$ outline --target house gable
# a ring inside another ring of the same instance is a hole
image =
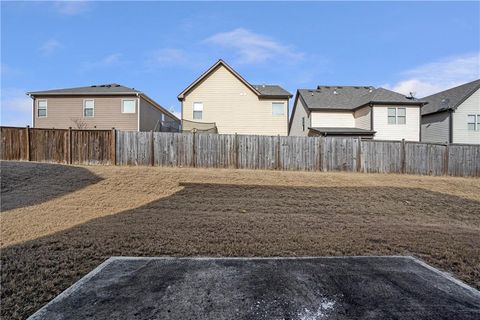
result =
[[[303,100],[302,102],[301,96],[297,94],[295,99],[291,117],[289,124],[289,135],[294,136],[306,136],[308,133],[308,128],[311,127],[311,122],[310,113],[305,106]]]
[[[466,99],[458,105],[456,109],[451,113],[452,119],[452,142],[455,143],[476,144],[480,144],[480,128],[477,128],[477,130],[468,130],[467,124],[469,115],[476,115],[480,116],[480,89],[476,88],[478,89]]]
[[[264,135],[287,135],[288,113],[288,97],[282,98],[262,98],[243,81],[236,76],[229,68],[222,64],[220,64],[213,69],[191,88],[187,90],[180,96],[182,103],[182,120],[215,123],[219,133],[259,134]],[[283,103],[284,108],[283,115],[274,115],[272,111],[272,103]],[[202,114],[200,119],[193,119],[193,107],[195,103],[201,104],[203,109]]]
[[[242,77],[232,68],[226,63],[222,60],[218,60],[217,62],[193,82],[177,96],[179,101],[183,101],[188,94],[193,90],[199,86],[207,79],[213,74],[222,68],[227,70],[250,90],[256,95],[259,96],[260,92],[253,86],[249,83]]]

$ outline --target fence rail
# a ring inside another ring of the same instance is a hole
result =
[[[428,175],[442,175],[480,177],[480,145],[446,144],[399,141],[361,140],[360,138],[260,136],[248,135],[223,135],[203,133],[127,132],[111,130],[85,130],[41,129],[2,127],[1,160],[24,160],[80,164],[105,164],[186,167],[316,171],[338,171],[380,173],[398,173]]]

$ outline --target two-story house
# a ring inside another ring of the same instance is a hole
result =
[[[177,96],[182,105],[182,131],[189,131],[195,130],[215,132],[223,134],[282,135],[288,135],[288,129],[289,99],[293,96],[278,85],[254,85],[249,83],[224,61],[219,60]]]
[[[26,93],[33,99],[32,108],[32,124],[34,128],[58,128],[65,129],[71,127],[75,129],[116,129],[128,131],[160,131],[179,132],[180,120],[144,93],[133,88],[129,88],[118,84],[107,84],[82,87],[30,92]]]
[[[480,144],[480,79],[422,98],[429,103],[422,109],[422,141],[428,142],[451,143]]]
[[[388,140],[399,140],[420,141],[420,112],[423,102],[383,88],[375,88],[371,86],[319,86],[315,89],[301,89],[297,90],[289,126],[289,135],[294,136],[358,136],[365,138]]]

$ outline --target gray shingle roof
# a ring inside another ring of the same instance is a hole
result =
[[[353,128],[339,127],[312,127],[308,129],[310,129],[316,131],[320,133],[333,134],[358,134],[373,135],[376,131],[352,127]]]
[[[405,96],[396,92],[382,88],[375,88],[371,86],[318,86],[317,89],[299,89],[298,91],[300,96],[305,101],[307,109],[316,110],[324,109],[347,110],[352,110],[369,103],[402,104],[408,104],[419,105],[423,104],[423,101],[409,99]]]
[[[474,81],[446,90],[426,97],[422,99],[428,102],[428,104],[422,108],[422,115],[430,114],[447,110],[453,110],[457,108],[460,104],[477,90],[480,88],[480,79]]]
[[[292,94],[287,91],[281,87],[277,85],[257,85],[253,84],[252,86],[258,91],[260,92],[260,96],[267,97],[292,97]]]
[[[116,95],[121,94],[132,94],[141,93],[140,91],[117,84],[113,83],[114,84],[91,85],[93,86],[71,88],[59,89],[48,90],[42,91],[37,91],[27,92],[27,94],[32,95],[82,95],[86,94],[95,95],[107,95],[112,94]]]

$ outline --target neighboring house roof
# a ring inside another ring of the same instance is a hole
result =
[[[422,115],[424,115],[450,110],[454,110],[469,97],[474,93],[480,88],[480,79],[474,81],[446,90],[426,97],[422,99],[428,102],[428,105],[422,108]]]
[[[93,85],[92,86],[58,89],[49,90],[41,91],[37,91],[27,92],[27,94],[32,96],[47,95],[83,95],[87,94],[98,95],[115,95],[136,94],[140,94],[141,92],[133,88],[129,88],[115,83],[111,84]]]
[[[240,81],[246,86],[260,98],[291,98],[292,94],[277,85],[252,85],[247,81],[231,67],[227,63],[220,59],[212,66],[180,93],[177,97],[179,101],[183,101],[186,95],[205,79],[211,74],[216,71],[219,67],[223,66],[229,71]]]
[[[382,88],[375,88],[371,86],[318,86],[317,89],[299,89],[298,93],[308,110],[340,110],[351,111],[363,106],[371,103],[376,104],[391,104],[414,105],[423,105],[424,101],[414,100],[396,92]]]
[[[35,91],[25,93],[31,97],[40,96],[86,96],[99,96],[124,95],[134,95],[142,97],[171,118],[179,122],[180,119],[167,110],[155,101],[142,92],[133,88],[126,87],[115,83],[110,84],[105,84],[71,88]]]
[[[376,131],[357,128],[353,127],[354,128],[338,127],[310,127],[309,129],[313,131],[315,131],[321,134],[328,135],[373,135],[377,132]]]
[[[260,92],[261,96],[270,97],[287,97],[287,95],[290,99],[292,96],[290,93],[281,87],[277,85],[265,85],[261,84],[263,85],[252,85],[256,90]]]

